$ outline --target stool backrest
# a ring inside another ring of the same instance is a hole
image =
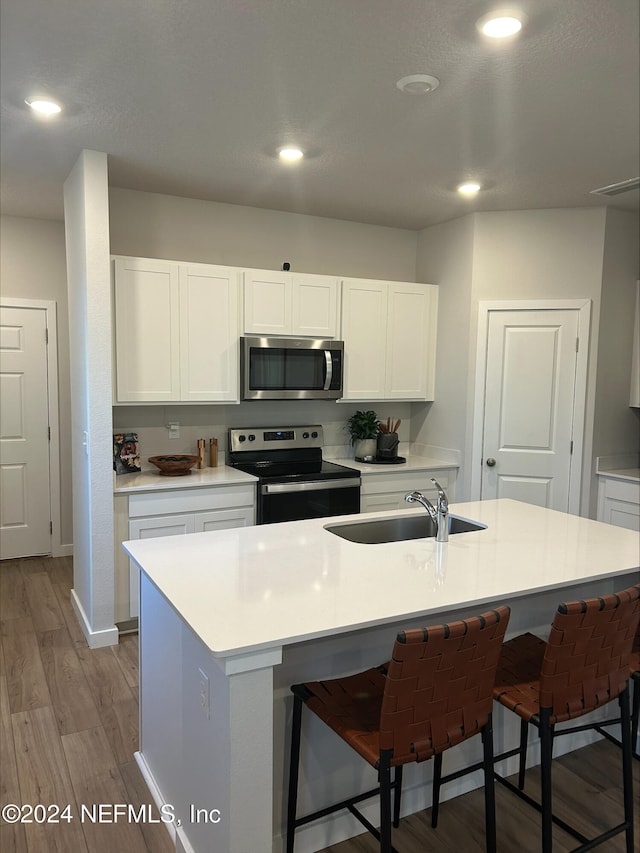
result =
[[[640,616],[640,584],[618,593],[598,598],[568,602],[560,605],[555,615],[545,650],[540,676],[540,707],[550,714],[550,723],[560,722],[580,716],[617,697],[624,689],[628,680],[631,651]]]
[[[380,750],[392,750],[392,764],[424,760],[478,733],[487,722],[492,709],[495,676],[501,648],[510,614],[509,607],[502,606],[480,616],[447,624],[403,631],[397,636],[388,670],[380,716]]]

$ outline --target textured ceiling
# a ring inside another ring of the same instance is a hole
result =
[[[471,0],[52,0],[2,0],[1,91],[1,143],[2,213],[62,219],[62,184],[83,147],[108,153],[110,185],[114,186],[415,229],[456,217],[469,211],[610,205],[638,209],[638,191],[606,200],[589,194],[590,190],[639,175],[639,24],[637,0],[522,0],[505,4],[520,7],[529,16],[524,32],[503,44],[481,39],[474,24],[493,4]],[[395,80],[415,72],[435,75],[442,83],[425,98],[399,93]],[[66,105],[57,119],[36,120],[23,101],[36,93],[47,93]],[[285,167],[274,155],[286,143],[296,143],[308,152],[303,162]],[[471,176],[487,187],[473,202],[457,197],[454,186]]]

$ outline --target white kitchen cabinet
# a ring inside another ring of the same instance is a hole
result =
[[[114,263],[115,402],[238,402],[239,272],[233,268],[159,260],[117,257]]]
[[[136,564],[128,560],[121,547],[123,539],[135,540],[219,530],[249,526],[255,524],[255,484],[237,484],[233,485],[176,490],[148,491],[127,495],[116,496],[114,513],[116,518],[116,573],[128,572],[128,617],[137,617],[139,572]]]
[[[640,280],[636,286],[635,318],[634,325],[634,333],[632,351],[631,382],[630,397],[630,407],[640,408]]]
[[[431,476],[438,481],[447,495],[449,502],[454,502],[457,468],[443,469],[409,472],[400,470],[363,475],[361,481],[361,512],[391,511],[401,509],[418,508],[405,502],[404,498],[407,493],[417,490],[434,503],[437,498],[437,490],[431,482]],[[418,507],[420,511],[425,512],[424,507]]]
[[[438,287],[433,285],[358,279],[344,279],[342,285],[342,337],[345,343],[345,370],[343,390],[343,399],[347,401],[402,400],[434,400]]]
[[[259,335],[309,337],[331,339],[337,337],[338,323],[338,300],[339,280],[334,277],[320,275],[260,270],[249,270],[244,272],[244,330],[246,334]]]
[[[636,531],[640,531],[640,481],[621,479],[613,476],[599,475],[598,480],[598,501],[597,520]]]

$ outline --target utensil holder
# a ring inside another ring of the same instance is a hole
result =
[[[377,439],[377,456],[380,458],[393,458],[397,457],[397,450],[399,442],[398,433],[379,433]]]

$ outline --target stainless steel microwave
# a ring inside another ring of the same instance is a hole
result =
[[[343,365],[344,345],[342,341],[328,340],[258,337],[241,337],[241,358],[242,400],[271,399],[335,399],[342,396]]]

